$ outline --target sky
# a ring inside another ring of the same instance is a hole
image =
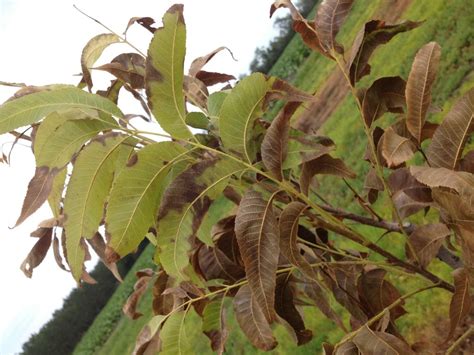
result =
[[[175,2],[167,0],[95,0],[0,0],[0,81],[25,83],[29,85],[40,85],[56,83],[78,84],[79,79],[81,50],[90,38],[106,31],[96,23],[85,17],[73,8],[73,4],[119,33],[123,32],[129,19],[134,16],[151,16],[160,24],[162,15]],[[29,147],[17,145],[12,155],[10,165],[0,164],[0,276],[2,287],[0,298],[0,355],[19,353],[22,344],[46,322],[50,319],[53,311],[61,307],[63,300],[76,285],[71,275],[59,269],[56,265],[51,251],[40,266],[34,270],[32,279],[25,278],[19,267],[37,239],[28,237],[40,221],[52,217],[48,207],[44,206],[24,223],[15,229],[9,229],[18,218],[27,185],[34,172],[34,158]],[[231,49],[237,61],[224,52],[219,53],[206,68],[238,76],[247,72],[256,47],[266,44],[275,33],[269,15],[271,0],[182,0],[187,30],[187,53],[185,71],[192,60],[224,45]],[[134,26],[129,31],[127,39],[145,53],[152,36],[140,26]],[[123,51],[134,51],[123,44],[118,44],[106,50],[97,64],[104,64]],[[106,73],[93,72],[94,81],[105,86],[113,78]],[[4,152],[8,153],[12,140],[10,135],[0,136],[0,144]],[[14,93],[13,89],[0,86],[0,102],[4,102]],[[95,258],[87,264],[88,269],[94,266]],[[128,106],[123,110],[133,112],[134,107]]]

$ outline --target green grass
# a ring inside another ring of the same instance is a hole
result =
[[[372,69],[371,75],[363,79],[360,85],[365,87],[377,78],[383,76],[400,75],[406,79],[413,59],[418,49],[425,43],[435,40],[442,46],[442,61],[434,89],[433,102],[444,109],[444,114],[433,115],[431,121],[439,121],[457,98],[474,85],[472,66],[474,59],[474,13],[467,10],[465,0],[454,0],[447,2],[443,0],[415,0],[401,17],[412,20],[427,20],[420,28],[399,35],[388,44],[379,48],[374,54],[371,61]],[[140,305],[144,316],[133,322],[120,314],[123,303],[130,292],[135,281],[134,272],[131,272],[117,291],[76,348],[75,354],[129,354],[133,348],[136,337],[142,327],[151,317],[151,294],[147,293]],[[362,159],[365,149],[366,140],[354,100],[347,96],[323,127],[324,132],[337,143],[337,154],[361,177],[350,183],[362,194],[363,180],[369,165]],[[295,36],[269,74],[291,79],[294,84],[310,93],[319,88],[335,67],[334,63],[317,53],[312,53],[301,63],[304,50],[300,39]],[[444,290],[433,290],[418,295],[408,300],[405,306],[409,313],[399,320],[398,324],[409,340],[413,340],[417,332],[430,332],[430,325],[441,317],[447,317],[449,296]],[[336,342],[343,334],[315,308],[307,308],[304,313],[307,326],[314,334],[314,339],[303,347],[296,347],[285,330],[280,326],[275,327],[275,334],[280,345],[271,354],[300,354],[319,353],[323,341]],[[358,0],[355,4],[351,13],[337,39],[347,48],[364,22],[373,16],[383,0],[376,0],[368,2]],[[331,179],[321,179],[322,185],[321,193],[333,204],[346,208],[353,204],[353,196],[343,184]],[[229,320],[230,336],[226,346],[228,354],[260,354],[248,342],[239,329],[229,306]],[[394,274],[391,279],[403,293],[423,286],[425,281],[403,275]],[[404,257],[404,239],[395,235],[387,235],[378,244],[400,257]],[[203,335],[195,334],[192,340],[199,354],[210,353],[208,341]],[[430,266],[430,270],[450,281],[449,267],[435,260]],[[353,226],[372,241],[377,241],[382,232],[363,226]],[[149,246],[138,260],[133,271],[150,265],[151,251]],[[390,218],[390,211],[386,206],[388,201],[381,199],[374,207],[385,217]],[[424,216],[420,213],[412,219],[418,223],[433,222],[434,214]],[[201,326],[199,318],[194,316],[193,327],[198,333]],[[380,125],[386,125],[391,118],[380,119]],[[273,114],[277,111],[279,105],[274,105]],[[337,243],[344,243],[336,238]]]

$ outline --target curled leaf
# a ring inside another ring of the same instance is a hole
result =
[[[415,153],[416,149],[415,145],[411,141],[410,139],[398,135],[390,126],[385,132],[382,139],[382,154],[385,159],[387,163],[388,167],[396,167],[412,158]]]
[[[132,319],[136,319],[142,316],[143,314],[137,311],[138,304],[141,298],[145,292],[147,288],[152,275],[152,273],[146,272],[143,273],[137,272],[138,279],[134,285],[134,289],[131,295],[129,296],[122,309],[125,315]]]
[[[417,227],[414,232],[410,234],[409,238],[410,242],[416,253],[421,266],[426,268],[434,257],[436,256],[445,238],[451,234],[450,230],[444,224],[439,223],[435,224],[431,224]]]
[[[41,237],[35,244],[21,265],[20,268],[27,277],[31,278],[33,273],[33,269],[40,265],[47,253],[50,247],[52,239],[52,230],[50,229],[48,233]]]
[[[447,341],[451,339],[456,329],[461,323],[463,319],[467,316],[471,308],[471,302],[472,304],[470,293],[470,284],[469,275],[467,270],[463,268],[455,270],[453,273],[455,290],[451,300],[449,313],[450,319],[450,330],[446,340]]]

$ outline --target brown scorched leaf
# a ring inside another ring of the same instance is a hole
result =
[[[272,122],[266,133],[261,146],[261,150],[262,160],[266,168],[279,180],[283,180],[282,165],[287,156],[290,125],[290,119],[300,104],[296,102],[289,102],[282,110],[279,114]]]
[[[406,32],[419,26],[421,22],[406,21],[399,24],[389,25],[380,20],[373,20],[366,23],[355,38],[347,64],[351,83],[353,86],[364,76],[369,74],[371,69],[370,65],[368,63],[371,56],[377,47],[387,43],[395,36],[400,33]]]
[[[466,317],[469,312],[471,308],[471,304],[470,287],[469,274],[467,270],[463,268],[455,270],[453,273],[455,290],[451,300],[449,313],[450,319],[450,331],[446,340],[447,341],[451,339],[457,327],[461,324],[462,320]]]
[[[374,331],[365,325],[356,335],[352,340],[356,345],[360,352],[365,355],[378,355],[382,354],[387,355],[416,355],[411,349],[408,344],[391,334]]]
[[[300,179],[300,188],[303,193],[308,194],[310,182],[314,175],[321,174],[326,174],[333,175],[345,178],[355,178],[356,174],[349,168],[345,164],[341,159],[334,158],[327,154],[312,160],[303,164]]]
[[[104,240],[98,231],[92,238],[85,240],[90,244],[92,248],[99,257],[106,267],[111,271],[114,276],[119,282],[123,281],[120,274],[116,262],[110,262],[112,263],[107,262],[106,257],[105,251],[106,249],[106,245]]]
[[[96,70],[100,70],[108,72],[123,82],[129,84],[132,89],[144,89],[145,61],[145,59],[140,55],[136,53],[122,53],[113,59],[110,63],[94,68]]]
[[[456,169],[463,152],[464,146],[467,140],[474,130],[474,88],[469,91],[456,103],[435,132],[431,143],[427,151],[427,157],[432,167],[443,167],[449,169]]]
[[[330,52],[334,50],[341,54],[344,52],[343,48],[340,44],[336,42],[335,38],[340,28],[347,17],[352,6],[354,0],[324,0],[319,6],[315,20],[315,26],[323,48]]]
[[[466,194],[470,196],[474,195],[474,175],[466,172],[458,172],[443,168],[435,168],[411,166],[410,171],[414,178],[421,183],[433,188],[443,187],[454,190],[460,194]]]
[[[261,308],[259,307],[251,290],[248,285],[245,285],[240,288],[235,297],[233,303],[236,319],[244,333],[253,345],[259,349],[268,351],[276,347],[277,342],[273,336],[272,331]]]
[[[435,80],[440,59],[441,53],[440,46],[435,42],[430,42],[421,48],[416,54],[408,79],[406,87],[407,113],[406,123],[409,131],[419,144],[421,143],[422,129],[425,123],[426,115],[431,104],[431,93],[433,84]]]
[[[219,83],[223,83],[227,82],[231,80],[235,80],[236,78],[232,75],[216,72],[210,72],[202,70],[196,74],[196,79],[200,80],[204,85],[208,86],[212,86]]]
[[[47,253],[50,247],[52,239],[52,229],[49,229],[49,232],[42,236],[35,244],[21,265],[20,268],[27,277],[31,278],[33,273],[33,269],[40,265]]]
[[[27,192],[25,197],[20,215],[15,225],[15,227],[21,224],[43,204],[47,200],[52,188],[55,177],[60,170],[56,168],[50,169],[48,166],[36,167],[35,174],[28,185]]]
[[[218,48],[203,56],[194,59],[190,66],[188,73],[189,76],[196,77],[197,75],[208,62],[218,53],[224,50],[227,50],[233,58],[233,55],[229,48],[222,46]]]
[[[141,298],[145,292],[151,279],[153,275],[153,271],[150,269],[145,269],[137,272],[136,274],[138,279],[134,286],[134,290],[127,300],[123,306],[122,310],[125,315],[132,319],[136,319],[144,315],[137,310],[138,304]]]
[[[274,300],[276,283],[276,273],[278,262],[279,252],[279,237],[277,221],[273,212],[272,200],[265,201],[260,193],[249,189],[241,200],[235,222],[235,231],[239,248],[245,267],[247,278],[254,298],[254,302],[260,307],[263,314],[268,323],[274,322],[275,318]]]
[[[396,167],[412,158],[416,151],[416,147],[410,139],[398,135],[390,126],[385,132],[383,136],[382,145],[382,154],[386,161],[389,168]]]
[[[431,224],[418,227],[409,235],[409,240],[417,255],[419,262],[422,267],[426,268],[434,257],[436,256],[445,238],[450,235],[450,231],[443,223],[437,223],[435,224]]]
[[[148,17],[132,17],[129,21],[125,30],[124,33],[125,36],[129,29],[135,22],[139,24],[149,31],[150,33],[154,33],[156,29],[156,28],[152,26],[155,22],[154,18]]]

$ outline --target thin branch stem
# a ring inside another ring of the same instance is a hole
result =
[[[471,325],[466,332],[461,335],[446,351],[446,355],[452,354],[454,350],[462,344],[469,336],[474,334],[474,325]]]
[[[127,44],[134,49],[140,54],[144,57],[147,57],[144,53],[131,43],[124,37],[117,33],[107,26],[98,20],[89,15],[80,9],[74,4],[73,7],[79,12],[104,28],[111,33],[117,36],[122,41]]]

